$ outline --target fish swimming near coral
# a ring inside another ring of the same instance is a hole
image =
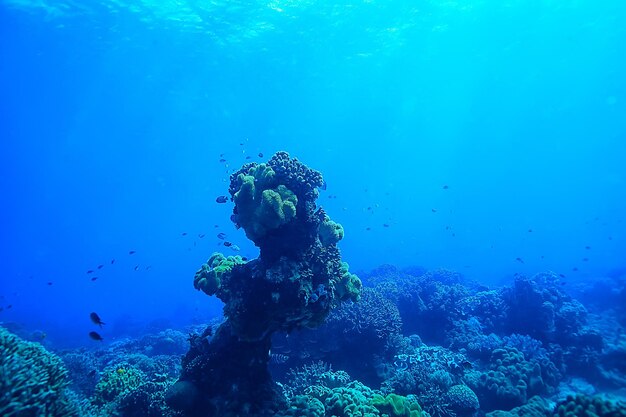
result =
[[[90,314],[90,318],[93,323],[101,327],[105,324],[100,318],[98,314],[94,312],[91,312]]]
[[[289,356],[282,354],[270,354],[270,361],[268,361],[272,364],[283,364],[289,360]]]
[[[228,202],[228,197],[223,195],[217,197],[216,200],[217,203],[222,204]]]
[[[101,335],[94,331],[90,331],[92,332],[89,332],[89,336],[92,340],[99,341],[103,341],[103,339]]]

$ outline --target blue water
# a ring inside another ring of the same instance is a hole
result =
[[[96,311],[120,334],[152,320],[167,320],[173,327],[218,315],[221,303],[192,289],[193,272],[216,250],[227,251],[216,236],[221,231],[251,259],[258,251],[229,221],[233,203],[216,204],[216,197],[227,194],[229,173],[247,161],[266,161],[275,151],[284,150],[322,173],[328,185],[318,201],[347,232],[339,248],[352,270],[368,270],[382,264],[454,269],[485,284],[509,283],[515,273],[531,275],[548,269],[564,275],[567,282],[585,281],[625,271],[626,153],[626,7],[622,1],[392,1],[300,2],[106,1],[3,0],[0,4],[0,187],[2,218],[1,248],[0,321],[47,332],[49,344],[88,345],[89,312]]]

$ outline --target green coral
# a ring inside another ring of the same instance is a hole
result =
[[[0,416],[33,416],[66,417],[79,415],[76,405],[68,398],[67,381],[67,371],[64,367],[60,358],[49,352],[40,344],[24,341],[4,328],[0,326]]]
[[[626,403],[622,402],[616,402],[605,399],[599,396],[591,396],[580,394],[575,396],[568,396],[566,400],[558,404],[554,413],[554,417],[626,417]]]
[[[233,196],[238,216],[237,222],[244,230],[248,238],[255,243],[269,232],[289,222],[296,217],[296,207],[298,203],[297,196],[283,184],[277,185],[274,172],[266,163],[251,168],[247,175],[240,173],[237,180],[240,185],[239,189]]]
[[[95,387],[95,392],[91,403],[97,405],[103,405],[112,402],[125,395],[137,389],[145,382],[146,378],[145,374],[136,368],[128,364],[124,363],[106,369],[102,377]]]
[[[345,301],[350,300],[355,302],[359,300],[362,287],[362,282],[356,275],[349,272],[349,266],[346,262],[342,262],[341,273],[340,279],[335,283],[334,287],[336,294],[340,301]]]
[[[197,289],[202,291],[211,296],[218,292],[221,287],[222,282],[226,275],[231,273],[234,267],[245,263],[245,262],[240,255],[227,257],[220,253],[217,252],[212,254],[207,263],[203,264],[200,269],[196,272],[194,279],[194,287]]]
[[[409,401],[406,397],[391,393],[384,397],[380,395],[375,395],[372,400],[372,405],[376,407],[384,416],[386,415],[390,417],[422,417],[422,410],[418,403]]]
[[[324,246],[328,246],[336,244],[344,237],[344,230],[341,224],[332,221],[327,215],[324,221],[320,224],[318,232],[320,241]]]

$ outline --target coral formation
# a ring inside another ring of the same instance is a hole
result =
[[[0,326],[0,416],[40,416],[63,417],[78,416],[78,409],[69,396],[67,388],[67,372],[59,357],[45,350],[40,344],[25,341]]]
[[[200,394],[194,404],[183,410],[191,415],[197,411],[212,416],[265,411],[279,403],[278,391],[269,374],[268,365],[272,334],[277,332],[316,327],[323,323],[331,310],[343,301],[358,301],[362,282],[348,271],[347,264],[343,263],[336,245],[343,235],[343,228],[332,221],[321,208],[316,208],[317,188],[323,184],[322,176],[285,152],[277,152],[266,164],[249,163],[231,175],[229,192],[235,205],[232,219],[260,249],[260,258],[249,261],[214,253],[194,277],[194,286],[210,295],[215,295],[223,301],[226,320],[213,335],[196,339],[183,361],[181,375],[169,398],[172,405],[181,404],[176,394],[184,383],[187,392],[191,384]]]

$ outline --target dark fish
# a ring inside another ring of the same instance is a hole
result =
[[[222,158],[218,161],[221,163],[227,162],[226,161],[226,159]]]
[[[326,190],[327,188],[327,182],[324,180],[322,180],[322,184],[320,188],[323,190]]]
[[[139,269],[139,265],[136,265],[134,268],[135,271],[138,271]]]
[[[88,269],[87,274],[91,274],[96,271],[93,270],[89,270]]]
[[[383,227],[388,228],[390,227],[390,225],[385,223],[384,222]]]
[[[95,281],[99,278],[96,276],[94,277],[93,278],[92,276],[91,281]]]
[[[585,246],[586,251],[587,250],[590,250],[592,248],[589,246]]]
[[[248,261],[248,258],[244,256],[243,256],[240,258],[244,261]]]
[[[433,208],[431,208],[431,212],[433,212],[433,213],[437,212],[437,209]]]
[[[12,308],[13,307],[12,304],[10,304],[6,306],[6,308],[7,310]]]
[[[112,259],[110,263],[113,264],[115,263],[115,259]]]
[[[515,260],[521,263],[524,263],[523,259],[521,257],[517,257]]]
[[[219,228],[219,226],[220,225],[216,224],[215,223],[214,228]],[[232,216],[231,217],[232,219]]]
[[[182,231],[181,236],[187,236],[188,233],[187,232],[183,232]]]
[[[369,205],[367,208],[368,211],[371,211],[372,209],[371,205],[370,207]]]
[[[528,229],[528,233],[532,233],[534,231],[532,229]]]
[[[103,341],[103,339],[101,335],[94,331],[90,331],[92,332],[89,332],[89,336],[92,340],[99,341]]]
[[[263,158],[263,156],[264,156],[262,152],[259,152],[258,155],[259,158]]]
[[[98,265],[97,269],[102,269],[104,265],[100,264],[102,265]]]
[[[467,370],[469,370],[473,368],[473,366],[471,362],[467,361],[463,361],[462,363],[462,367]]]
[[[233,244],[232,243],[228,241],[224,241],[224,246],[229,247],[231,247]]]
[[[53,285],[53,282],[47,282],[48,287],[49,286]]]
[[[90,377],[94,377],[95,376],[97,371],[94,369],[92,370],[88,373],[89,378]]]
[[[136,251],[135,250],[131,250],[127,253],[130,255],[132,255],[136,253]]]
[[[102,322],[98,314],[94,312],[91,312],[90,314],[90,318],[93,323],[101,327],[106,323]]]
[[[567,276],[561,273],[560,275],[559,273],[559,277],[564,278]]]
[[[146,270],[151,270],[152,266],[150,265],[149,264],[146,268]]]
[[[370,231],[371,229],[371,227],[367,227],[366,230],[366,231]]]
[[[227,237],[226,233],[222,232],[218,233],[217,237],[222,240],[226,238]]]
[[[205,237],[205,234],[198,234],[198,238],[202,239],[203,238]]]
[[[223,195],[222,196],[218,196],[216,199],[216,202],[222,204],[228,202],[228,197]]]
[[[444,190],[449,189],[449,186],[447,185],[443,185],[443,187],[442,187]]]
[[[249,155],[244,158],[247,160],[251,159],[251,155],[250,157]]]
[[[585,262],[589,261],[589,258],[586,258],[586,257],[581,260]]]
[[[575,272],[579,270],[577,269],[579,268],[575,267],[571,270]]]

